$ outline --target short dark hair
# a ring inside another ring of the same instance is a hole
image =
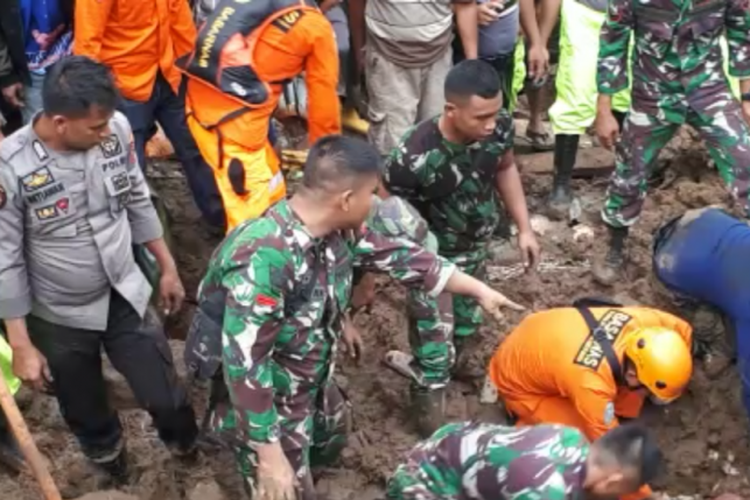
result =
[[[115,109],[118,103],[119,96],[114,79],[109,69],[104,65],[84,56],[69,56],[62,59],[49,69],[44,80],[42,91],[43,108],[46,115],[61,115],[72,118],[78,118],[88,115],[92,107],[96,106],[106,111],[111,111]]]
[[[479,60],[464,60],[453,67],[448,73],[444,85],[445,101],[452,101],[458,99],[467,99],[473,96],[477,96],[486,99],[491,99],[497,97],[500,92],[500,80],[497,73],[493,67],[486,62]]]
[[[305,164],[302,185],[312,189],[331,189],[335,187],[341,187],[347,189],[353,187],[357,179],[367,175],[380,175],[382,167],[382,160],[377,150],[364,140],[340,135],[329,135],[319,139],[310,150]]]
[[[628,423],[617,426],[605,434],[593,444],[599,450],[594,459],[603,465],[631,469],[634,473],[634,482],[636,487],[652,482],[657,476],[663,472],[664,462],[663,454],[660,449],[652,432],[640,424]]]

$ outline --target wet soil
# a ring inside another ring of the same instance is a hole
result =
[[[493,285],[532,311],[567,304],[581,296],[616,296],[619,300],[672,309],[650,280],[651,233],[658,225],[686,209],[730,201],[716,173],[707,166],[705,153],[687,134],[663,157],[673,173],[666,177],[666,186],[653,188],[646,202],[643,218],[633,230],[629,245],[629,261],[624,278],[610,290],[594,283],[589,271],[592,258],[605,252],[606,234],[597,216],[606,185],[606,178],[576,181],[576,190],[582,201],[581,225],[589,226],[591,235],[573,239],[582,230],[537,217],[544,254],[544,270],[534,274],[520,274],[509,271],[517,256],[511,243],[499,242],[498,261],[489,266]],[[411,424],[406,381],[384,368],[380,361],[389,349],[407,349],[403,288],[387,279],[379,278],[375,304],[354,319],[364,338],[366,349],[360,365],[342,356],[337,375],[353,404],[354,430],[338,466],[318,472],[318,490],[332,500],[375,498],[402,455],[418,440]],[[669,469],[655,488],[673,497],[710,498],[727,491],[750,499],[747,419],[739,398],[740,380],[732,367],[709,378],[700,362],[688,392],[673,405],[645,412],[667,455]],[[203,454],[198,464],[188,465],[175,461],[159,441],[146,413],[130,408],[120,413],[127,434],[135,480],[119,491],[144,500],[211,500],[242,498],[229,454],[212,450]],[[99,490],[92,500],[126,498],[105,490],[113,489],[86,463],[60,417],[56,404],[50,398],[23,393],[19,399],[23,412],[65,498],[74,498]],[[169,209],[176,257],[189,296],[193,297],[209,256],[218,241],[201,221],[176,164],[156,161],[150,168],[150,177]],[[481,379],[452,383],[448,390],[448,419],[497,418],[495,408],[479,405],[478,395]],[[479,375],[500,341],[524,315],[510,311],[502,322],[488,322],[482,329],[467,365]],[[19,500],[41,498],[31,476],[15,476],[0,468],[0,498]],[[541,214],[552,176],[538,173],[525,175],[524,182],[532,213]],[[524,171],[541,172],[552,162],[551,154],[518,156]],[[187,304],[181,316],[167,325],[173,339],[183,336],[194,306]],[[192,391],[200,416],[205,405],[205,391],[199,388]],[[609,152],[599,149],[587,153],[605,164],[612,164]],[[134,407],[120,400],[118,407]],[[179,355],[180,342],[172,346]]]

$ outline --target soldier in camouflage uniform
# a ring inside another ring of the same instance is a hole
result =
[[[617,498],[631,493],[652,480],[660,467],[662,455],[652,435],[640,426],[629,424],[614,429],[590,445],[583,434],[575,428],[553,425],[545,425],[514,428],[490,424],[472,422],[448,424],[413,449],[387,483],[387,498],[391,500],[550,500],[578,499],[586,497]]]
[[[440,254],[474,277],[483,280],[488,254],[487,245],[500,221],[500,198],[519,228],[519,245],[527,264],[532,267],[539,258],[539,247],[531,229],[525,198],[513,154],[513,118],[502,108],[499,79],[491,66],[483,61],[467,60],[456,65],[449,73],[445,83],[446,109],[442,115],[416,125],[406,134],[387,160],[383,186],[390,193],[402,197],[412,204],[427,221],[437,240]],[[453,346],[448,345],[452,333],[458,360],[467,339],[476,333],[482,321],[482,313],[476,302],[464,297],[452,297],[442,296],[436,299],[411,300],[410,327],[419,343],[415,358],[397,351],[388,352],[386,361],[389,366],[412,379],[412,399],[416,407],[414,414],[422,436],[430,435],[443,421],[445,389],[454,363]]]
[[[646,193],[646,177],[653,167],[659,152],[682,124],[688,124],[700,132],[721,175],[732,193],[750,215],[750,129],[746,120],[750,117],[750,10],[746,0],[610,0],[607,21],[602,27],[598,69],[598,103],[597,132],[603,144],[610,147],[615,143],[616,170],[612,177],[602,215],[611,232],[610,249],[604,260],[596,262],[593,275],[605,285],[615,281],[624,262],[623,250],[629,227],[638,219]],[[619,130],[611,111],[611,96],[629,86],[627,70],[631,32],[634,40],[632,72],[632,104],[619,141],[615,141]],[[740,79],[741,103],[733,98],[723,66],[721,40],[725,31],[729,50],[729,74]]]
[[[245,222],[232,232],[214,254],[199,291],[199,306],[188,339],[200,332],[202,358],[210,363],[217,350],[210,345],[217,332],[221,343],[218,351],[229,400],[219,402],[211,420],[214,429],[228,438],[235,449],[240,468],[252,497],[262,499],[293,498],[295,482],[301,499],[315,498],[310,466],[325,463],[336,457],[345,442],[345,398],[332,379],[337,344],[352,291],[352,272],[356,265],[366,270],[386,272],[407,285],[422,288],[432,295],[446,291],[473,295],[490,311],[505,305],[518,306],[480,282],[456,270],[454,265],[402,239],[388,239],[363,227],[380,174],[380,154],[364,141],[332,135],[318,141],[309,152],[301,187],[289,201],[281,201],[260,218]],[[204,364],[191,360],[188,367],[213,377]]]

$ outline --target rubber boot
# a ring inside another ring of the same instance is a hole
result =
[[[571,215],[571,207],[574,200],[571,185],[572,173],[575,165],[580,136],[578,135],[557,134],[555,138],[554,169],[555,167],[552,191],[547,204],[547,209],[548,215],[551,219],[560,221],[568,219]]]
[[[412,385],[410,389],[412,405],[412,413],[417,429],[417,431],[421,438],[425,439],[429,437],[445,423],[445,388],[428,389]]]
[[[628,232],[628,227],[617,228],[609,227],[610,237],[610,242],[608,251],[604,259],[595,261],[592,271],[594,279],[599,283],[606,286],[611,286],[620,277],[620,273],[624,264],[624,247]]]

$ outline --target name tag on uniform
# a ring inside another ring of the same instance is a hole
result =
[[[120,195],[130,190],[132,186],[129,176],[127,172],[122,172],[105,178],[105,183],[108,194],[113,197]]]

